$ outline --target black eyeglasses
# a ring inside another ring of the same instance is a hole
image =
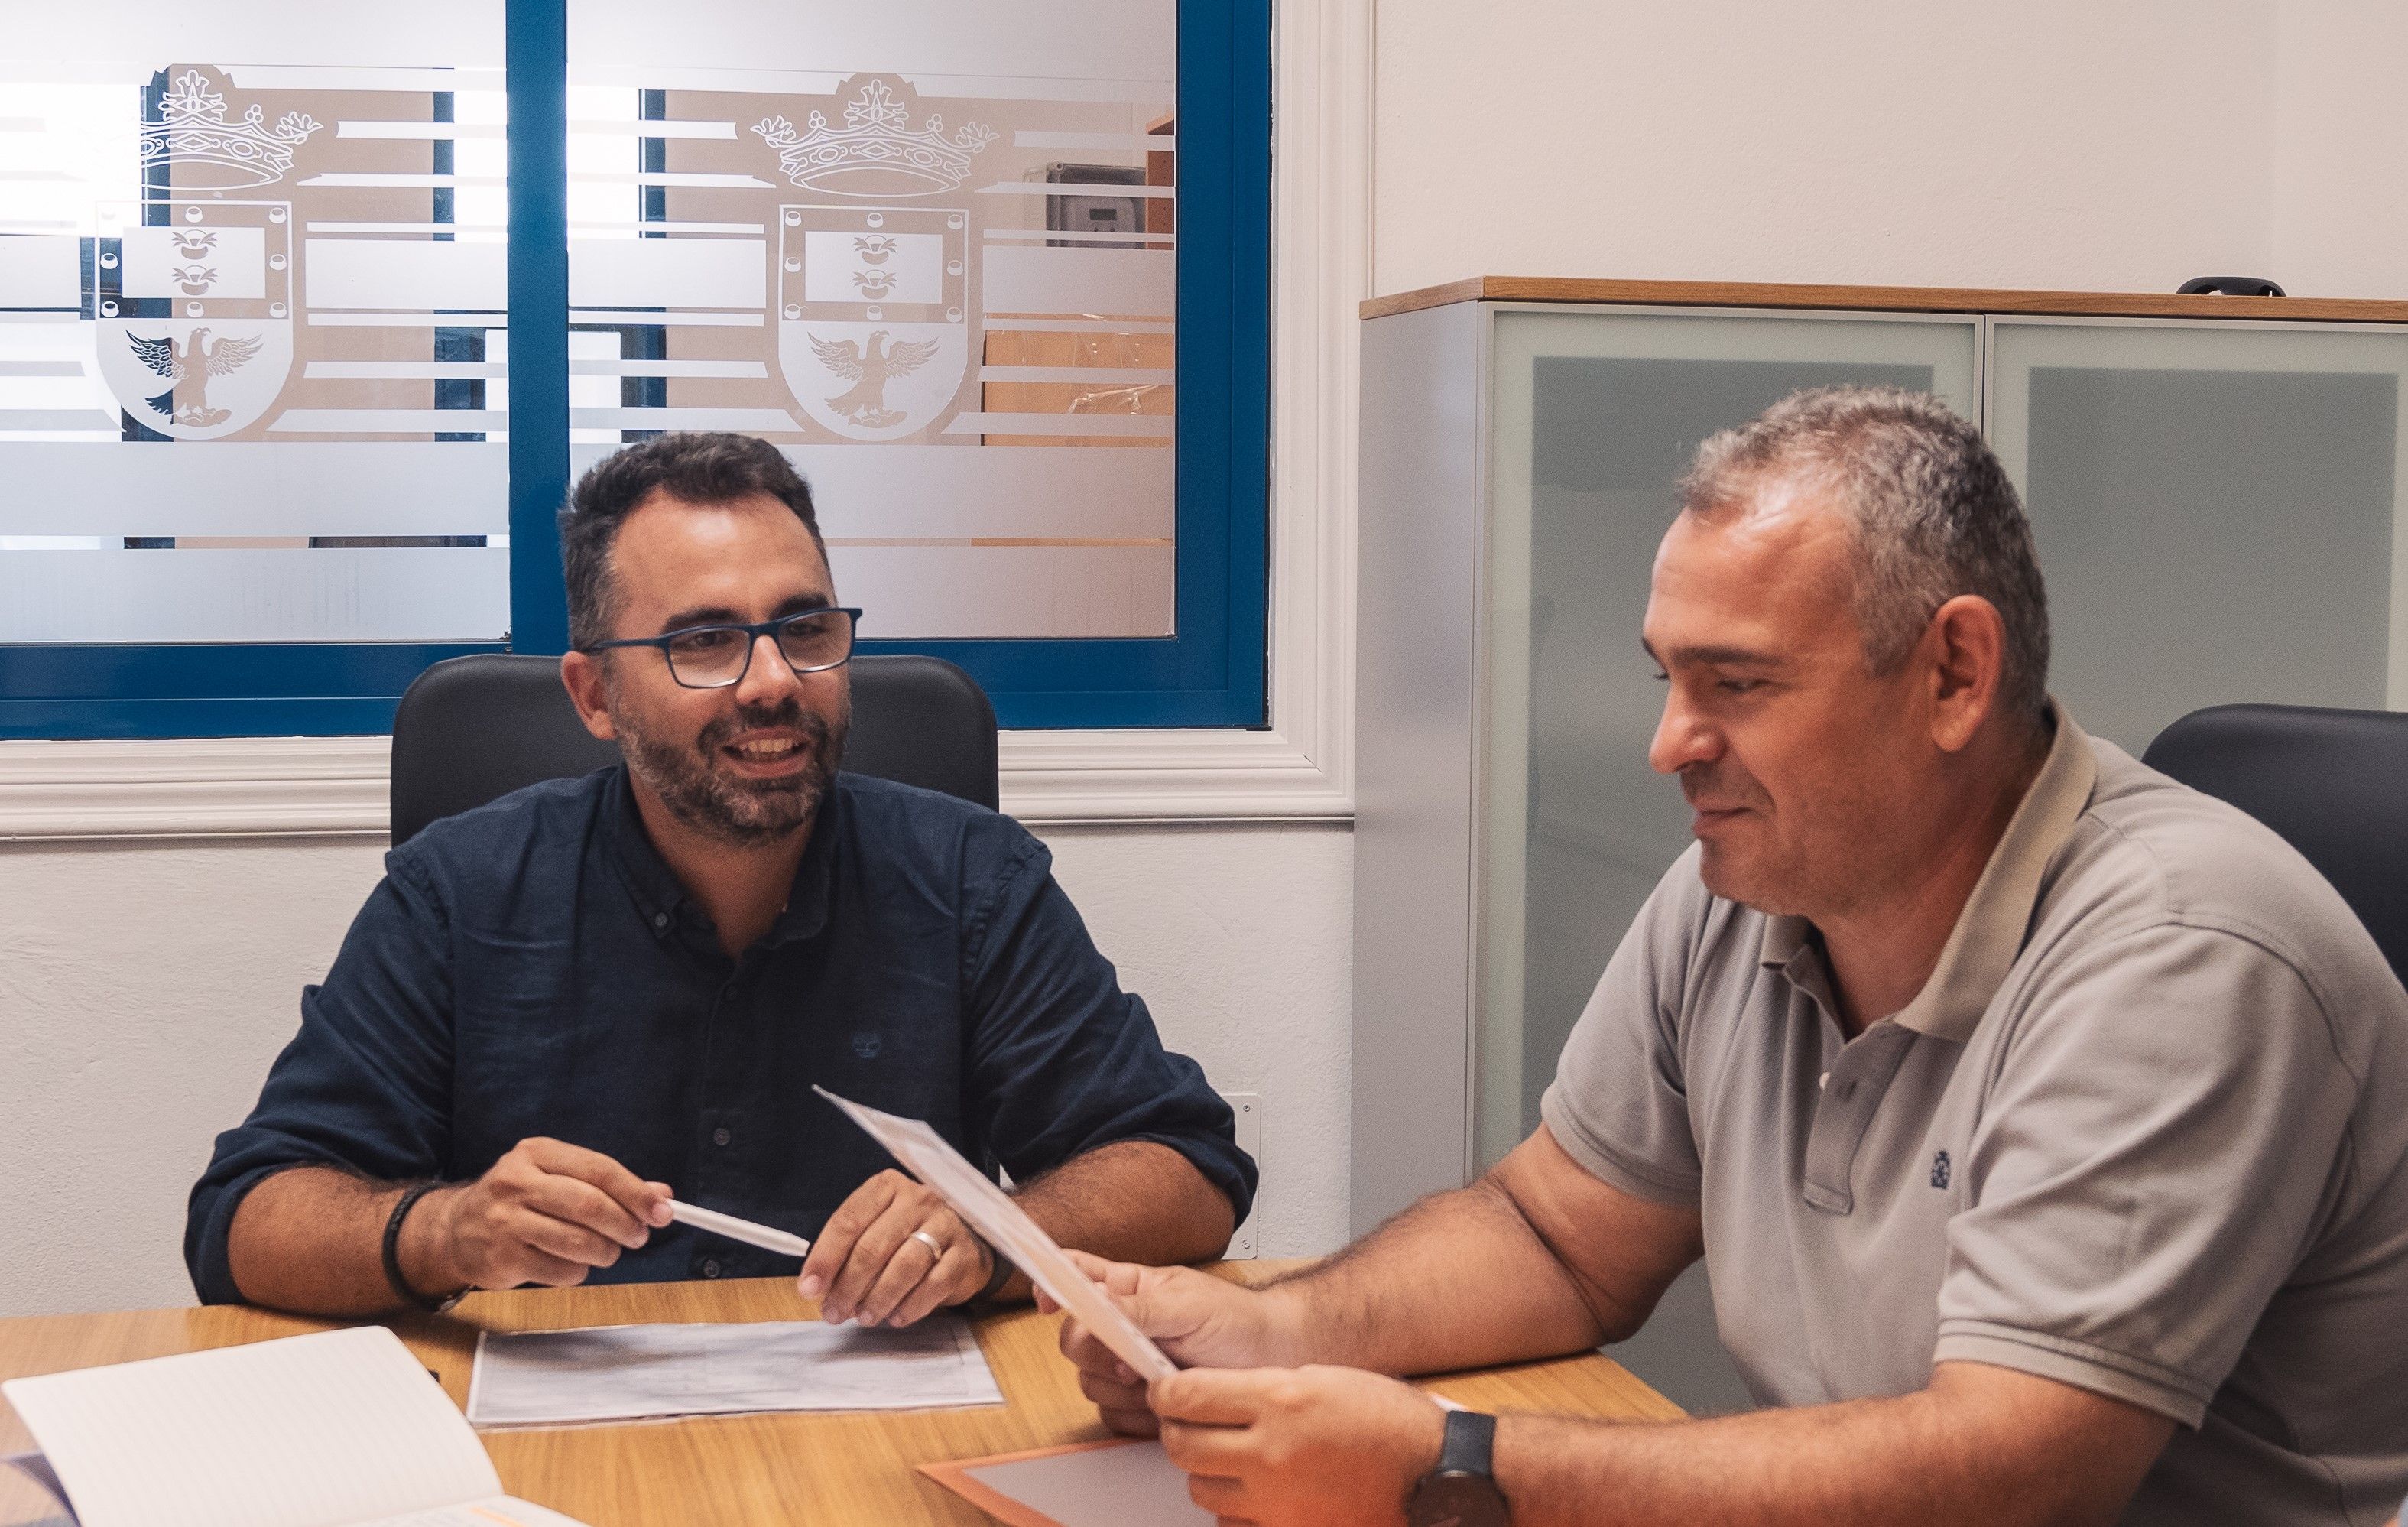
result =
[[[624,639],[596,642],[578,650],[589,653],[625,647],[654,647],[665,653],[673,678],[681,686],[708,689],[736,685],[744,678],[760,637],[769,637],[796,675],[837,668],[852,656],[855,627],[863,612],[859,608],[828,606],[751,625],[714,625],[687,627],[652,638]]]

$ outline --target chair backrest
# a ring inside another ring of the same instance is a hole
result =
[[[2206,708],[2175,720],[2150,743],[2143,761],[2180,781],[2237,806],[2285,838],[2335,886],[2371,932],[2396,973],[2408,982],[2408,713],[2265,704],[2239,704]]]
[[[398,846],[430,823],[544,780],[580,775],[618,760],[618,747],[587,733],[562,684],[557,657],[488,653],[451,659],[431,666],[409,685],[395,713],[391,772],[391,841]],[[994,809],[998,805],[997,734],[993,707],[977,681],[951,663],[925,655],[862,655],[850,663],[853,714],[843,764],[851,771],[940,791]]]

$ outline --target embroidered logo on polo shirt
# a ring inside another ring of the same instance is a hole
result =
[[[882,1036],[875,1030],[856,1030],[851,1037],[851,1047],[857,1058],[864,1060],[875,1059],[882,1049]]]
[[[1929,1180],[1932,1188],[1942,1189],[1948,1188],[1951,1178],[1951,1163],[1948,1151],[1942,1149],[1936,1154],[1931,1166]]]

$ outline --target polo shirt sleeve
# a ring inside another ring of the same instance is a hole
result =
[[[2339,1201],[2357,1089],[2316,995],[2293,966],[2250,939],[2219,929],[2163,924],[2098,943],[2043,972],[2005,1047],[1999,1077],[1968,1149],[1967,1204],[1950,1221],[1934,1361],[1969,1360],[2018,1370],[2113,1396],[2195,1428],[2270,1303]]]
[[[1598,1178],[1634,1196],[1663,1203],[1694,1206],[1699,1200],[1701,1171],[1690,1111],[1680,1021],[1685,984],[1713,901],[1699,879],[1694,847],[1664,875],[1612,956],[1560,1056],[1556,1076],[1541,1099],[1541,1116],[1547,1130],[1572,1159]]]
[[[1238,1222],[1248,1215],[1258,1178],[1254,1161],[1236,1145],[1234,1115],[1192,1059],[1165,1049],[1143,1000],[1120,988],[1115,969],[1096,947],[1078,912],[1054,877],[1047,848],[1009,818],[993,817],[978,828],[967,868],[963,982],[969,1014],[966,1108],[969,1124],[1015,1180],[1024,1181],[1085,1152],[1120,1141],[1149,1140],[1176,1150],[1229,1200]]]
[[[254,1109],[241,1125],[218,1136],[211,1161],[191,1192],[184,1250],[195,1291],[205,1304],[242,1302],[228,1262],[227,1241],[234,1216],[250,1189],[281,1170],[307,1165],[334,1167],[381,1181],[439,1176],[450,1157],[452,1055],[450,958],[443,916],[433,890],[402,852],[387,856],[388,873],[358,914],[323,984],[304,988],[301,1029],[274,1062]]]

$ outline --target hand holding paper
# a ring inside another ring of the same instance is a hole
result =
[[[1143,1379],[1165,1378],[1177,1372],[1175,1364],[1067,1257],[1062,1248],[994,1183],[924,1121],[902,1118],[853,1102],[817,1087],[813,1089],[847,1114],[996,1248],[1029,1276],[1038,1289],[1088,1330]]]
[[[1286,1307],[1264,1294],[1189,1268],[1146,1266],[1109,1261],[1073,1249],[1065,1255],[1105,1290],[1123,1314],[1182,1368],[1249,1369],[1292,1366],[1306,1360],[1305,1349],[1283,1318]],[[1149,1379],[1136,1373],[1075,1317],[1062,1326],[1061,1350],[1081,1371],[1082,1390],[1095,1401],[1107,1426],[1136,1437],[1157,1435],[1158,1422]]]

